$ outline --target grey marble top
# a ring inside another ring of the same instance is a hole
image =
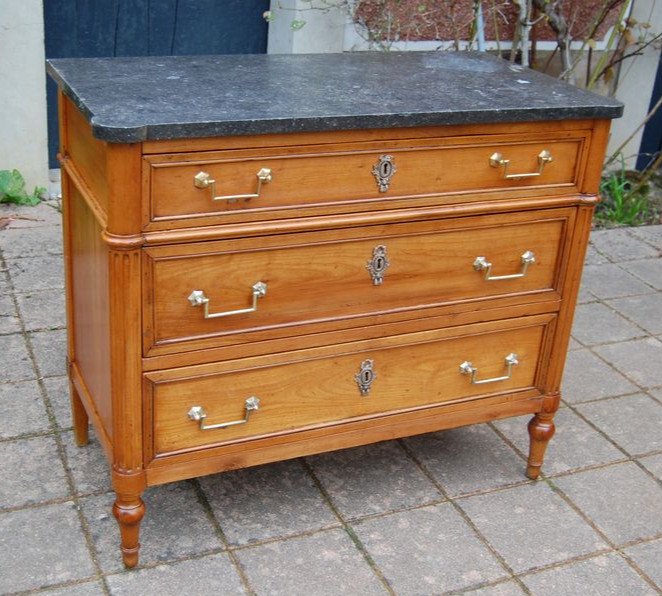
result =
[[[47,70],[91,122],[95,137],[115,143],[177,138],[453,124],[620,117],[623,106],[615,100],[580,90],[550,77],[485,54],[446,52],[369,53],[301,55],[246,55],[67,59],[48,60]]]

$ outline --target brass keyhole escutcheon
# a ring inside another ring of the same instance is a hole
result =
[[[396,173],[397,169],[395,165],[393,156],[389,155],[382,155],[377,163],[372,167],[372,172],[375,177],[379,188],[379,191],[383,193],[389,190],[390,183],[392,176]]]
[[[391,265],[387,257],[387,250],[385,245],[378,245],[373,250],[372,259],[366,263],[366,267],[370,274],[373,281],[373,285],[382,285],[386,269]]]
[[[354,377],[355,380],[362,396],[367,396],[377,375],[374,371],[374,361],[369,359],[363,361],[360,365],[359,372]]]

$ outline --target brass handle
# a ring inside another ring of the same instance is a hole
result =
[[[475,259],[473,266],[476,271],[484,271],[484,279],[488,281],[494,281],[520,278],[526,276],[529,265],[536,263],[535,254],[531,251],[525,251],[521,256],[521,269],[519,273],[506,275],[494,276],[491,275],[492,263],[488,262],[485,256],[480,256]]]
[[[255,193],[234,195],[216,196],[216,180],[211,178],[209,173],[202,171],[198,172],[194,177],[194,187],[201,189],[211,188],[212,201],[217,201],[226,200],[232,202],[243,199],[248,199],[257,198],[260,196],[262,185],[268,183],[272,180],[272,171],[268,168],[261,168],[257,173],[257,184]]]
[[[227,422],[209,425],[204,424],[207,414],[203,407],[199,406],[194,406],[189,410],[188,415],[189,419],[199,423],[199,429],[203,431],[205,430],[222,429],[238,425],[248,423],[251,412],[259,410],[260,399],[254,396],[252,396],[245,400],[245,414],[243,419]]]
[[[470,382],[477,385],[503,381],[510,379],[512,375],[512,367],[519,364],[518,358],[516,354],[512,353],[505,357],[505,362],[507,369],[507,373],[503,376],[479,380],[475,379],[478,373],[478,369],[472,365],[471,361],[466,361],[460,364],[460,372],[463,374],[470,375]]]
[[[204,310],[204,318],[207,319],[219,318],[234,315],[245,314],[257,311],[257,303],[258,299],[264,297],[267,291],[267,285],[260,281],[252,285],[252,306],[245,308],[228,311],[213,313],[209,313],[209,304],[210,300],[202,290],[193,290],[187,298],[193,307],[203,306]]]
[[[497,168],[502,167],[503,169],[503,179],[520,179],[540,176],[543,172],[546,165],[554,160],[549,150],[544,150],[539,153],[538,158],[539,165],[537,172],[516,174],[508,174],[508,169],[510,160],[504,159],[501,153],[497,152],[491,155],[489,160],[490,166]]]

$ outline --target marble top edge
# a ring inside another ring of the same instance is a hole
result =
[[[619,117],[624,109],[621,102],[570,86],[556,79],[485,54],[472,53],[429,52],[367,53],[291,55],[248,55],[117,58],[55,59],[47,61],[47,71],[91,123],[94,135],[105,141],[122,143],[200,137],[441,125]]]

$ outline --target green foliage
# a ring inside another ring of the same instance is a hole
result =
[[[290,24],[290,28],[294,31],[296,31],[300,30],[306,25],[306,21],[301,19],[293,19]]]
[[[28,194],[25,189],[25,180],[18,170],[0,170],[0,203],[12,203],[22,205],[38,205],[41,201],[41,195],[46,192],[46,188],[36,187],[32,193]]]
[[[606,173],[601,182],[600,190],[602,201],[596,209],[596,219],[604,224],[619,225],[638,225],[647,222],[651,214],[648,200],[649,186],[640,187],[633,184],[632,173],[625,171],[625,165],[621,156],[621,166],[619,170]]]

